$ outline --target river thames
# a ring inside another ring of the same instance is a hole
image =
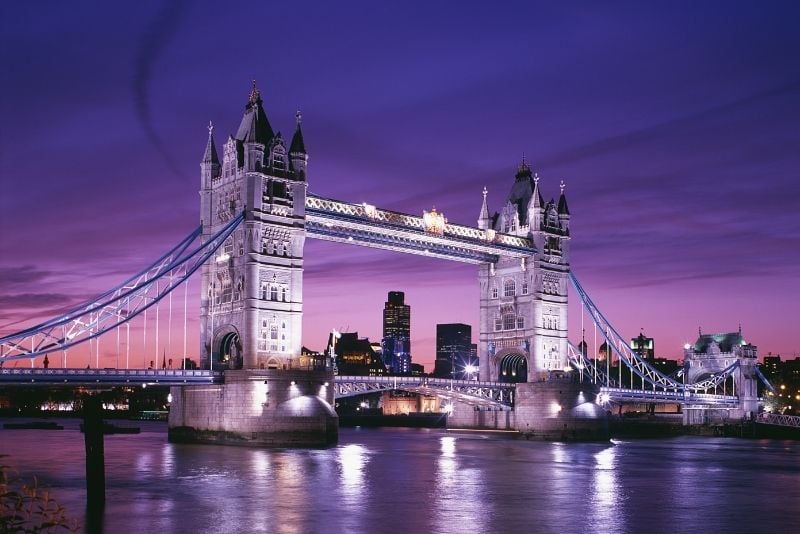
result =
[[[278,450],[167,443],[165,423],[139,423],[141,434],[106,436],[107,503],[103,523],[104,532],[170,533],[175,532],[350,532],[450,533],[455,532],[615,532],[800,532],[800,441],[691,437],[651,440],[616,440],[605,444],[526,442],[507,435],[423,429],[341,429],[339,446],[318,450]],[[84,450],[77,420],[63,420],[64,430],[0,430],[0,451],[23,478],[40,477],[72,517],[85,524]]]

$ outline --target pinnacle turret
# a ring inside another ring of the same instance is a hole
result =
[[[557,210],[559,215],[564,215],[568,216],[570,215],[564,190],[565,188],[565,184],[563,180],[560,183],[560,196]]]
[[[289,150],[290,154],[306,154],[303,136],[301,128],[302,116],[299,110],[296,113],[296,129],[292,138]]]
[[[211,121],[209,121],[208,130],[208,138],[207,143],[202,161],[202,163],[206,163],[219,164],[219,161],[214,141],[213,134],[213,125]]]
[[[491,220],[489,214],[487,203],[487,197],[488,191],[485,186],[483,189],[483,201],[478,220],[478,228],[485,230],[491,227]]]

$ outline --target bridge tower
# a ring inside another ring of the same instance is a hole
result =
[[[746,342],[739,328],[738,332],[709,334],[700,333],[696,342],[684,348],[686,383],[701,381],[721,372],[738,362],[739,366],[732,374],[733,380],[726,388],[725,394],[739,396],[739,406],[734,409],[709,409],[688,405],[684,406],[684,424],[702,424],[718,420],[741,419],[758,413],[757,372],[757,347]],[[724,393],[717,388],[719,394]]]
[[[274,132],[264,112],[262,97],[254,82],[238,131],[224,142],[220,163],[211,127],[201,167],[201,219],[203,238],[207,240],[234,217],[244,213],[244,221],[202,267],[201,298],[201,366],[224,371],[221,383],[202,387],[173,387],[169,423],[169,440],[179,442],[224,443],[276,446],[325,446],[338,440],[338,418],[333,408],[332,370],[301,364],[302,288],[307,158],[298,111],[296,128],[288,149],[280,132]]]
[[[297,366],[301,351],[302,301],[302,284],[307,158],[298,111],[296,128],[288,150],[280,132],[274,132],[264,111],[260,92],[254,83],[245,106],[245,111],[235,136],[229,136],[223,145],[221,163],[218,157],[211,125],[201,168],[201,218],[204,237],[213,235],[233,217],[243,212],[246,220],[203,267],[201,293],[201,366],[217,369],[288,369]]]
[[[481,298],[479,346],[481,379],[514,382],[538,381],[546,378],[550,371],[563,370],[567,364],[567,293],[569,266],[570,215],[562,181],[559,201],[544,202],[538,178],[523,157],[505,205],[500,212],[490,216],[486,201],[486,189],[478,221],[479,228],[492,232],[498,232],[530,238],[534,245],[529,257],[521,260],[501,257],[496,264],[485,264],[478,267]]]

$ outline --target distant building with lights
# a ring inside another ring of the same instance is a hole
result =
[[[436,325],[436,360],[433,374],[437,377],[460,379],[474,379],[478,368],[477,346],[471,341],[471,325],[457,323]]]
[[[332,333],[329,338],[329,345],[333,344],[336,360],[336,365],[339,375],[356,375],[381,376],[386,374],[386,369],[382,360],[379,355],[375,353],[368,338],[359,338],[357,332],[351,333],[341,333],[337,339]]]
[[[382,355],[388,371],[393,374],[409,374],[411,370],[411,357],[410,348],[411,344],[410,327],[410,306],[404,302],[404,293],[400,291],[390,291],[383,312],[383,326]]]
[[[650,337],[646,337],[642,332],[636,338],[632,338],[630,344],[630,348],[644,358],[647,362],[653,362],[655,358],[654,339]]]

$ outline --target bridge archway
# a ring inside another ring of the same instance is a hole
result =
[[[499,382],[514,383],[527,382],[528,370],[528,364],[527,357],[519,350],[511,350],[507,352],[502,352],[496,357],[497,365],[497,374]]]
[[[234,327],[230,326],[223,329],[217,336],[216,350],[214,351],[215,363],[223,368],[232,369],[241,369],[243,366],[243,353],[241,340],[238,332]]]

